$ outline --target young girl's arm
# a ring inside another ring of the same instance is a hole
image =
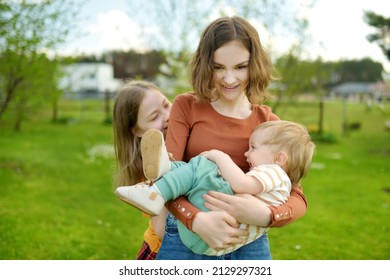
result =
[[[207,151],[200,154],[201,155],[216,163],[220,172],[222,176],[231,186],[234,192],[238,194],[245,193],[255,195],[261,193],[264,189],[262,184],[259,180],[252,176],[247,176],[233,161],[230,156],[223,152],[218,150],[213,150]]]

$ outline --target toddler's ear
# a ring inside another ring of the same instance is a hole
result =
[[[275,157],[275,163],[282,167],[286,164],[287,164],[288,157],[286,153],[282,151],[280,151],[280,153],[279,151]]]

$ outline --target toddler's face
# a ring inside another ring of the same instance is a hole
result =
[[[256,129],[251,135],[249,141],[249,150],[244,154],[251,169],[256,166],[267,164],[271,164],[275,163],[275,154],[272,148],[273,145],[267,144],[263,144],[269,139],[270,135],[270,129]]]

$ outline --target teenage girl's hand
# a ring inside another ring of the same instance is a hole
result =
[[[233,217],[227,213],[223,211],[212,211],[208,212],[201,212],[197,213],[193,222],[192,226],[192,230],[201,237],[201,239],[207,243],[211,248],[218,249],[226,248],[234,244],[238,244],[242,243],[242,239],[240,237],[248,236],[248,232],[239,228],[238,229],[239,225]]]
[[[249,194],[242,194],[230,195],[218,192],[213,191],[209,191],[208,194],[202,195],[206,202],[205,202],[204,206],[210,210],[217,211],[225,211],[235,218],[235,219],[241,223],[249,224],[259,226],[268,226],[271,221],[271,211],[269,207],[263,202],[254,196]]]

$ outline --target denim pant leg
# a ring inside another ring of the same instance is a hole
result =
[[[208,256],[204,255],[199,255],[194,253],[184,245],[180,238],[177,226],[177,220],[173,215],[169,214],[166,221],[166,228],[164,237],[156,258],[158,260],[216,260],[217,257]]]
[[[272,258],[270,251],[270,249],[267,232],[266,233],[256,240],[246,245],[241,247],[237,250],[229,254],[231,255],[230,259],[233,260],[271,260]]]
[[[251,243],[246,245],[231,253],[220,256],[210,256],[195,254],[183,244],[180,238],[177,227],[177,219],[169,213],[166,223],[166,229],[163,241],[156,258],[158,260],[267,260],[271,259],[270,249],[267,235],[265,235]]]

